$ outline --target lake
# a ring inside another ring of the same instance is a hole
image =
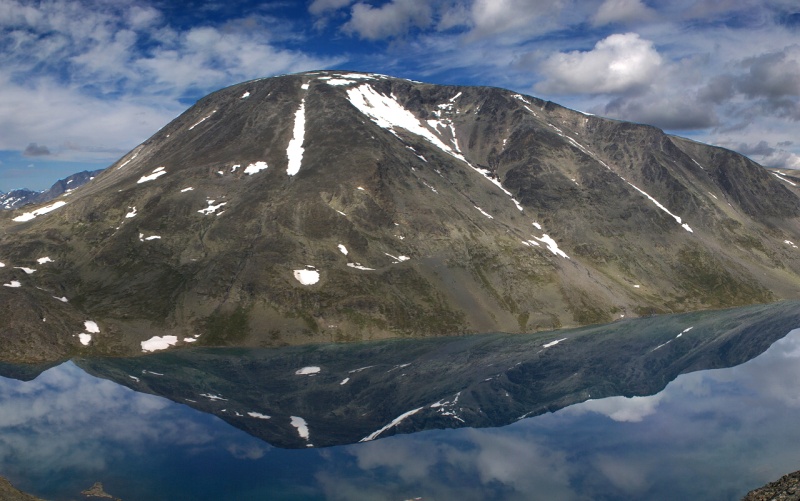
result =
[[[76,359],[51,368],[0,366],[0,407],[0,473],[21,489],[49,500],[79,499],[81,491],[101,480],[107,492],[124,500],[313,499],[355,500],[470,499],[739,499],[748,491],[800,467],[800,389],[800,303],[782,303],[724,311],[664,316],[565,331],[527,335],[490,335],[259,350],[231,349],[182,350],[128,359]]]

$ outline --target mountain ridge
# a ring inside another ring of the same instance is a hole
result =
[[[41,191],[36,191],[25,188],[11,190],[7,193],[0,192],[0,209],[15,209],[31,204],[39,204],[47,202],[72,191],[90,181],[105,169],[101,169],[93,171],[83,171],[72,174],[62,179],[56,181],[49,189]]]
[[[263,346],[495,331],[524,332],[605,322],[625,317],[768,302],[800,297],[800,193],[788,173],[772,173],[737,153],[669,135],[655,128],[583,114],[546,101],[497,88],[431,85],[372,74],[333,71],[306,73],[245,82],[208,95],[56,207],[0,214],[0,281],[21,287],[0,287],[8,308],[0,312],[11,346],[5,356],[17,357],[48,345],[44,358],[66,353],[134,354],[157,336],[165,346],[198,344]],[[20,269],[52,253],[55,262],[30,275]],[[97,324],[99,332],[82,332],[88,319]],[[56,316],[59,326],[42,326]]]

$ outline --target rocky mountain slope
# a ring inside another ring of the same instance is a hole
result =
[[[39,192],[23,188],[14,190],[7,193],[0,192],[0,209],[16,209],[31,204],[42,204],[72,191],[83,185],[93,179],[97,175],[103,170],[97,170],[95,171],[83,171],[69,176],[56,182],[47,190]]]
[[[668,135],[655,128],[583,114],[546,101],[496,88],[439,86],[369,74],[314,72],[245,82],[208,95],[78,191],[42,206],[0,213],[0,318],[6,359],[41,361],[79,353],[132,354],[180,345],[236,345],[259,346],[496,331],[523,332],[606,322],[626,317],[758,303],[800,297],[800,180],[787,173],[770,172],[737,153]]]

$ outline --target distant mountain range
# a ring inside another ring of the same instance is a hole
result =
[[[97,175],[103,171],[103,169],[92,171],[83,171],[69,176],[54,183],[48,190],[40,191],[35,191],[27,189],[19,189],[13,190],[7,193],[0,192],[0,209],[15,209],[31,204],[40,204],[48,202],[64,194],[74,190],[91,180]]]
[[[298,74],[245,82],[210,94],[80,189],[57,200],[0,214],[0,318],[6,359],[42,361],[78,354],[135,354],[174,346],[219,345],[261,346],[446,335],[469,332],[526,332],[607,322],[617,319],[800,298],[800,178],[787,171],[770,171],[734,152],[669,135],[654,127],[605,119],[500,88],[439,86],[378,75],[329,71]]]

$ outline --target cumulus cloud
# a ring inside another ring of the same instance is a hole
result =
[[[432,25],[432,11],[430,3],[425,0],[393,0],[377,8],[362,2],[354,4],[351,10],[351,18],[343,27],[344,32],[355,34],[364,39],[375,40],[393,37],[404,34],[412,27],[424,28]]]
[[[351,4],[353,0],[314,0],[308,8],[309,12],[314,15],[320,15],[343,8]]]
[[[653,125],[670,130],[694,130],[707,128],[717,125],[719,120],[713,107],[694,98],[690,95],[662,94],[652,92],[641,96],[623,97],[614,99],[607,103],[603,110],[604,115],[624,120]]]
[[[800,169],[800,156],[785,149],[793,144],[791,141],[782,141],[771,147],[766,140],[762,140],[755,144],[742,142],[729,145],[731,148],[749,157],[760,164],[769,167],[777,168]]]
[[[636,33],[613,34],[599,42],[589,51],[576,51],[554,54],[543,62],[542,69],[546,79],[536,86],[537,90],[555,94],[574,94],[581,93],[598,94],[621,93],[644,89],[655,80],[662,65],[662,59],[651,41],[643,39]]]
[[[598,25],[603,25],[617,23],[627,23],[637,21],[648,21],[657,17],[656,12],[642,3],[641,0],[605,0],[591,19],[593,24]]]
[[[471,26],[470,38],[481,38],[491,36],[503,36],[523,32],[526,37],[559,27],[561,15],[565,12],[570,13],[574,2],[562,0],[475,0],[470,8]]]
[[[606,416],[615,421],[622,422],[640,422],[646,417],[655,413],[659,405],[665,394],[663,392],[656,395],[650,396],[620,397],[622,396],[605,398],[598,400],[589,400],[579,405],[567,408],[565,412],[572,414],[579,415],[588,412],[595,412]]]
[[[792,45],[778,52],[773,52],[745,59],[740,66],[747,71],[737,80],[737,89],[749,97],[763,97],[773,99],[789,96],[800,96],[800,45]]]
[[[509,427],[501,431],[490,429],[462,429],[446,438],[436,437],[432,440],[418,435],[405,435],[402,440],[390,438],[346,448],[346,453],[355,456],[358,470],[350,469],[344,474],[340,469],[345,462],[328,462],[330,470],[318,472],[316,477],[324,489],[327,498],[335,500],[386,498],[394,486],[399,486],[398,499],[412,487],[424,492],[426,499],[456,499],[468,501],[490,499],[528,499],[533,492],[547,493],[547,498],[553,500],[575,499],[576,495],[570,488],[570,476],[576,472],[564,451],[543,444],[541,438],[519,428],[513,430]],[[453,483],[452,478],[469,478],[469,482]],[[381,481],[377,488],[374,480],[376,472],[380,472]]]
[[[26,156],[32,157],[35,156],[47,156],[51,154],[50,150],[44,145],[39,145],[36,143],[30,143],[25,149],[23,153],[25,157]]]
[[[54,0],[44,3],[21,0],[5,0],[0,3],[0,66],[0,149],[14,150],[36,138],[47,137],[49,149],[59,160],[111,162],[153,133],[185,109],[185,103],[219,88],[253,78],[327,67],[343,61],[340,57],[317,57],[281,43],[287,31],[272,18],[256,15],[188,28],[172,24],[162,11],[150,5],[84,0]]]

